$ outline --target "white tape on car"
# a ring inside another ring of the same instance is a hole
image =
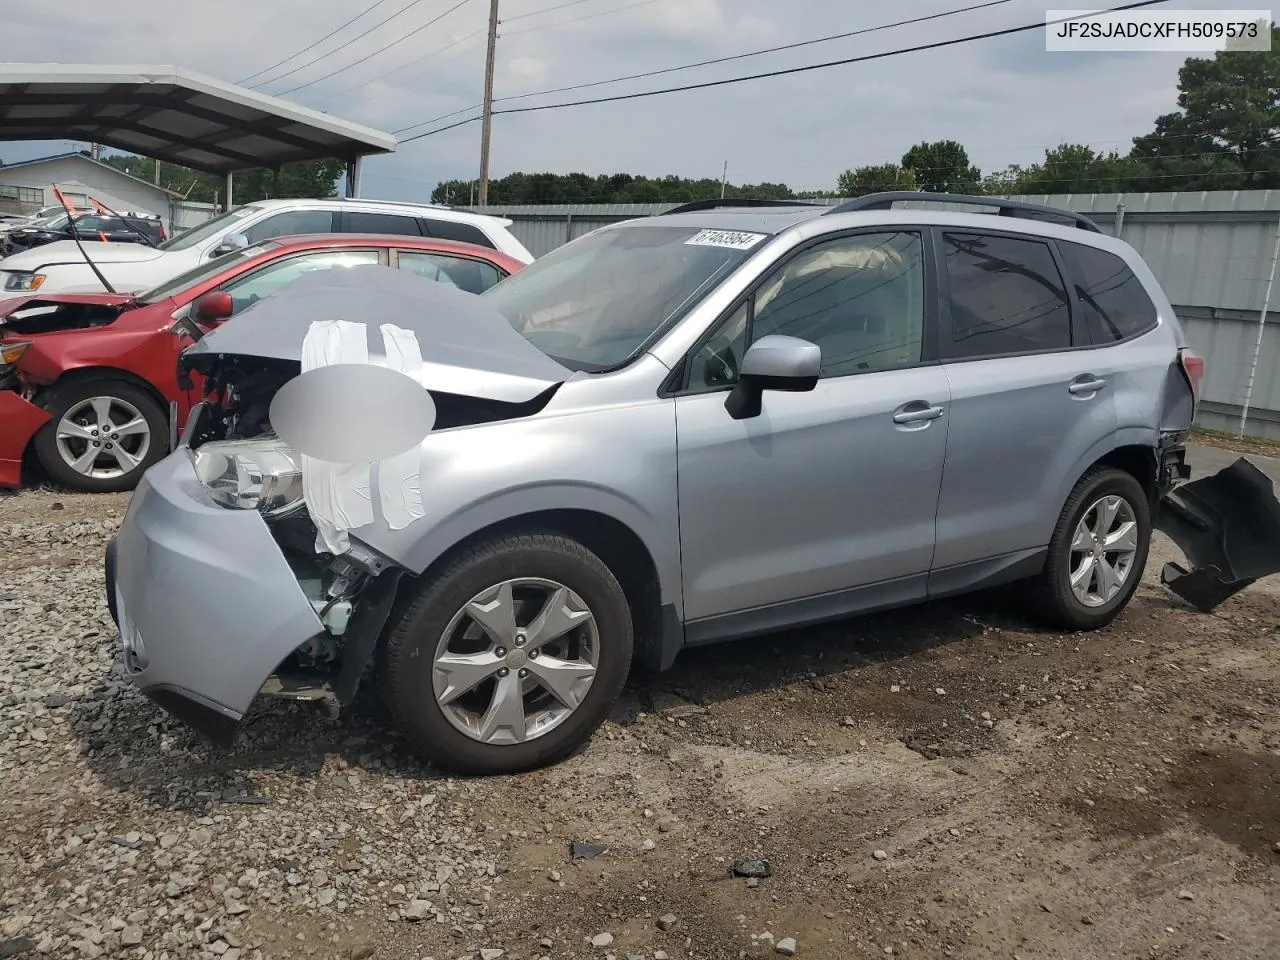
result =
[[[425,515],[421,492],[421,452],[416,446],[395,456],[381,460],[377,466],[377,485],[380,509],[390,529],[401,529]],[[383,340],[386,366],[417,380],[421,375],[422,358],[417,338],[413,332],[391,324],[382,324],[380,328]],[[424,436],[433,428],[435,413],[429,394],[423,389],[426,399],[430,405],[429,418],[424,421],[424,410],[414,410],[413,414]]]
[[[340,463],[318,459],[304,454],[301,458],[304,502],[317,529],[317,551],[341,554],[350,548],[346,531],[373,522],[374,517],[371,493],[371,472],[369,463]],[[301,369],[303,373],[328,365],[340,363],[369,363],[366,328],[363,324],[333,320],[313,322],[304,337],[301,354]]]
[[[366,325],[339,320],[312,322],[303,340],[300,375],[280,389],[272,403],[272,422],[278,434],[300,452],[304,500],[317,529],[317,551],[339,554],[349,549],[348,531],[374,522],[379,517],[392,529],[401,529],[425,515],[421,487],[421,441],[435,425],[435,405],[421,381],[423,360],[415,333],[392,324],[380,325],[385,357],[369,357]]]

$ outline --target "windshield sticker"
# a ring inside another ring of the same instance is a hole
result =
[[[742,250],[750,249],[768,235],[751,232],[706,229],[701,231],[691,238],[685,241],[685,245],[695,245],[719,247]]]

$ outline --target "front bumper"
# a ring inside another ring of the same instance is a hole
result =
[[[152,467],[139,482],[117,537],[108,547],[106,562],[107,591],[120,634],[124,667],[131,682],[172,714],[224,745],[230,743],[241,720],[265,682],[288,655],[324,629],[261,516],[254,511],[227,509],[213,503],[205,494],[184,447]]]
[[[0,488],[15,488],[20,485],[22,461],[25,451],[37,431],[51,419],[46,411],[24,399],[17,393],[11,390],[0,390]]]

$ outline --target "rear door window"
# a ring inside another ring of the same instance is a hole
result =
[[[493,265],[474,259],[424,252],[400,250],[398,254],[399,268],[438,282],[450,284],[471,293],[480,294],[500,281],[503,276]]]
[[[942,232],[942,247],[948,283],[950,329],[944,349],[947,359],[966,359],[1069,349],[1072,345],[1070,312],[1065,284],[1049,245],[1042,241],[976,233]]]
[[[1121,257],[1088,245],[1059,240],[1058,246],[1071,279],[1073,297],[1091,343],[1103,344],[1124,340],[1154,328],[1157,323],[1157,310],[1140,281]]]

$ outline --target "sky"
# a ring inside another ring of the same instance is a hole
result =
[[[774,78],[614,103],[494,116],[490,177],[518,171],[720,178],[726,167],[729,183],[783,182],[795,189],[832,189],[840,172],[858,165],[898,161],[909,147],[924,140],[957,139],[984,172],[1039,161],[1046,148],[1067,142],[1126,151],[1133,137],[1150,131],[1156,115],[1176,109],[1177,70],[1188,53],[1047,53],[1042,30]],[[6,12],[5,47],[28,62],[170,64],[252,87],[402,137],[396,153],[366,162],[361,192],[378,199],[426,200],[439,180],[479,176],[480,122],[407,143],[404,138],[478,114],[483,94],[487,0],[170,0],[120,0],[91,4],[78,0],[43,0],[38,4],[15,4]],[[1020,0],[796,49],[563,93],[526,97],[535,92],[690,64],[972,6],[975,0],[501,0],[495,79],[496,109],[554,103],[707,81],[869,54],[1043,21],[1045,5]],[[0,143],[0,158],[11,163],[83,146],[63,143]],[[1172,0],[1163,9],[1236,9],[1238,2]],[[435,125],[410,126],[463,110]],[[301,52],[340,26],[335,36]]]

